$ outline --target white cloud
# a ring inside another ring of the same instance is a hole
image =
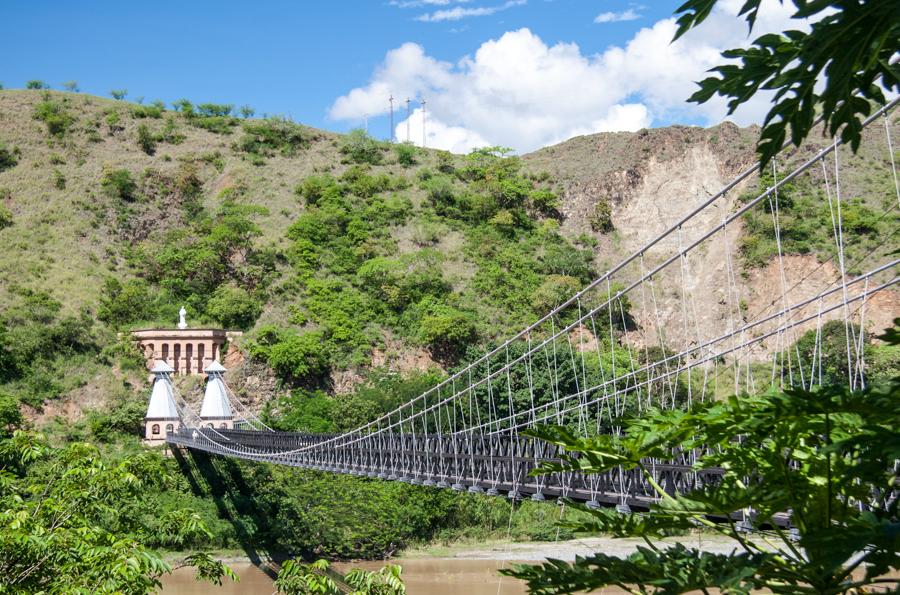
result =
[[[724,101],[715,99],[701,106],[685,103],[709,68],[722,63],[721,50],[747,43],[746,23],[736,16],[743,0],[723,0],[700,28],[671,43],[675,30],[674,18],[665,19],[637,31],[627,43],[594,55],[586,55],[574,42],[549,45],[528,29],[508,32],[481,45],[473,54],[453,63],[433,59],[420,44],[407,43],[388,52],[367,85],[353,89],[336,100],[330,110],[331,118],[360,121],[365,113],[371,116],[387,113],[390,93],[397,99],[428,98],[428,146],[460,151],[487,144],[510,146],[523,153],[576,135],[604,131],[632,130],[673,121],[699,121],[709,124],[720,122],[726,114]],[[789,18],[792,8],[773,0],[765,0],[754,35],[803,26]],[[740,125],[760,121],[768,109],[769,96],[756,96],[733,117]],[[421,144],[421,126],[412,135],[414,143]],[[399,138],[405,139],[405,124],[401,123]]]
[[[423,121],[422,108],[415,108],[408,119],[409,128],[405,119],[395,126],[395,139],[399,142],[404,142],[408,139],[415,144],[421,146],[423,139],[423,125],[426,133],[425,146],[433,148],[438,148],[457,153],[465,153],[474,148],[487,146],[491,144],[484,138],[477,133],[464,127],[448,125],[437,119],[429,111]]]
[[[416,17],[415,20],[426,22],[432,22],[455,21],[470,17],[487,16],[506,10],[510,8],[526,4],[527,0],[509,0],[503,4],[493,6],[473,7],[469,8],[460,6],[448,9],[445,9],[423,14]]]
[[[633,9],[628,9],[621,12],[607,12],[601,13],[594,18],[594,23],[606,23],[630,21],[640,19],[641,15]]]

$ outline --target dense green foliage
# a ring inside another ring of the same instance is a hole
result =
[[[148,516],[145,506],[148,491],[157,492],[173,481],[158,456],[147,454],[112,460],[102,457],[95,447],[80,442],[61,448],[50,447],[42,436],[18,431],[13,436],[0,438],[0,467],[4,480],[0,489],[0,592],[31,593],[122,593],[139,595],[153,591],[160,586],[159,578],[173,569],[152,548],[162,546],[190,549],[195,541],[205,541],[212,535],[198,515],[189,509],[156,510],[159,516]],[[206,554],[196,553],[183,559],[178,566],[196,566],[198,577],[220,583],[223,576],[233,576],[229,569]]]
[[[900,550],[894,462],[900,457],[900,376],[855,391],[837,383],[814,391],[790,390],[697,405],[688,410],[646,412],[629,422],[626,434],[581,438],[563,428],[539,428],[529,433],[566,449],[561,462],[544,464],[536,474],[576,470],[589,474],[629,468],[641,472],[660,498],[647,514],[625,515],[616,511],[580,509],[593,517],[589,522],[570,525],[577,530],[600,530],[618,537],[639,536],[647,543],[625,559],[598,553],[569,562],[551,561],[536,567],[519,567],[509,573],[527,580],[532,593],[574,593],[613,585],[639,593],[679,593],[716,587],[735,594],[761,589],[777,593],[857,593],[877,584],[897,590]],[[699,454],[694,469],[721,468],[724,472],[721,482],[674,493],[657,484],[644,462],[650,459],[669,460],[688,449]],[[730,554],[716,554],[681,545],[663,549],[653,540],[699,524],[733,541],[735,548]],[[728,519],[739,510],[747,513],[766,540],[751,539],[729,522],[714,522],[709,518]],[[791,533],[779,527],[777,515],[790,511]],[[885,338],[896,345],[900,336],[896,331]]]
[[[900,64],[896,59],[900,46],[900,21],[895,0],[848,1],[844,0],[793,0],[795,11],[793,19],[813,19],[809,32],[794,29],[778,34],[766,34],[755,40],[749,48],[727,50],[722,56],[732,62],[712,70],[718,74],[699,82],[700,89],[688,100],[704,104],[716,94],[727,98],[730,114],[762,89],[775,91],[773,105],[765,118],[757,147],[762,168],[778,153],[790,130],[791,142],[797,146],[810,134],[816,114],[821,114],[830,136],[839,136],[856,150],[861,142],[861,121],[872,112],[872,103],[886,104],[884,90],[894,93],[900,90]],[[705,20],[719,0],[688,0],[675,11],[679,15],[676,39]],[[752,31],[763,0],[747,0],[739,10]]]
[[[279,593],[290,595],[341,595],[348,592],[352,595],[404,595],[406,591],[401,578],[402,569],[399,565],[387,564],[378,571],[369,571],[353,569],[343,576],[336,576],[325,559],[321,559],[309,564],[305,564],[295,560],[285,562],[278,574],[275,585]]]
[[[338,177],[324,173],[307,177],[295,189],[307,208],[288,230],[287,258],[297,274],[293,321],[299,328],[299,336],[313,332],[320,349],[330,369],[363,364],[385,335],[397,336],[409,343],[426,347],[439,362],[454,363],[474,340],[499,336],[533,317],[545,304],[563,299],[563,293],[592,277],[591,252],[574,246],[558,233],[556,220],[545,214],[555,212],[556,194],[523,175],[519,159],[507,156],[507,149],[493,148],[472,152],[459,168],[447,157],[438,158],[439,175],[426,168],[419,173],[419,186],[426,196],[424,204],[416,205],[403,193],[410,185],[408,178],[379,172],[369,165],[353,165]],[[351,162],[370,164],[381,162],[381,148],[377,142],[358,131],[347,137],[341,149]],[[416,232],[421,235],[412,249],[399,250],[397,235],[413,221],[420,222]],[[440,236],[451,233],[462,238],[460,251],[452,255],[439,248]],[[270,332],[255,353],[264,358],[283,352],[273,349],[279,338]],[[474,274],[462,284],[448,273],[463,262],[474,265]],[[282,334],[293,346],[282,351],[294,353],[299,363],[311,355],[300,349],[296,332]],[[300,379],[282,359],[277,366],[283,379]]]
[[[183,168],[176,179],[159,179],[160,183],[173,192],[192,221],[191,227],[173,230],[160,242],[144,242],[131,251],[130,257],[144,278],[127,280],[107,279],[102,294],[97,317],[117,328],[138,322],[174,320],[181,305],[186,305],[192,318],[213,321],[230,328],[245,329],[252,326],[261,311],[267,281],[275,269],[277,256],[271,251],[254,246],[254,240],[260,232],[252,217],[267,214],[265,209],[227,199],[214,215],[207,214],[198,203],[200,186],[191,168]],[[125,169],[106,174],[102,183],[107,192],[124,200],[141,200],[138,185]]]
[[[81,376],[64,373],[94,359],[99,351],[98,343],[93,327],[92,317],[86,312],[76,316],[62,314],[60,303],[45,293],[13,288],[15,298],[0,315],[0,388],[37,407],[44,399],[57,397],[81,382]]]

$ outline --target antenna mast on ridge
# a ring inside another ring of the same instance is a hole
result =
[[[406,100],[406,111],[407,115],[406,130],[406,142],[409,143],[410,141],[410,100],[407,96]]]
[[[394,139],[394,118],[393,103],[394,99],[391,93],[389,98],[390,110],[390,131],[389,142],[393,143]]]
[[[425,148],[426,146],[426,130],[425,126],[426,122],[426,100],[423,98],[421,102],[422,110],[422,115],[423,133],[422,140],[423,138],[422,147]]]

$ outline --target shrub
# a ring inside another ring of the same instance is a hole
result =
[[[26,89],[33,90],[42,90],[49,89],[49,85],[42,80],[34,79],[35,80],[30,80],[26,82]]]
[[[156,148],[156,139],[145,124],[140,124],[137,130],[137,143],[141,150],[148,155],[154,155]]]
[[[473,317],[469,314],[442,302],[427,297],[418,307],[424,311],[420,321],[417,335],[420,341],[430,347],[437,355],[445,357],[456,357],[464,350],[465,346],[476,338],[476,329]]]
[[[549,216],[558,216],[558,209],[560,205],[558,196],[551,191],[543,189],[539,189],[531,192],[529,198],[532,206],[536,211]]]
[[[581,288],[581,284],[578,279],[565,275],[549,275],[532,295],[532,306],[537,313],[542,314],[547,312],[573,295]]]
[[[295,193],[304,200],[307,205],[316,205],[324,196],[338,196],[341,191],[335,179],[329,174],[323,174],[321,175],[312,175],[305,178],[295,189]]]
[[[328,371],[328,358],[324,351],[322,334],[318,332],[309,332],[298,334],[272,326],[268,326],[261,329],[257,340],[250,345],[250,355],[262,358],[284,379],[310,381],[316,379]]]
[[[3,205],[0,205],[0,230],[7,228],[13,224],[13,216],[11,212],[8,208]]]
[[[409,304],[418,302],[428,295],[438,297],[450,292],[450,286],[443,279],[440,265],[441,259],[440,254],[433,250],[423,250],[417,253],[405,255],[398,259],[381,257],[368,260],[360,266],[357,275],[361,285],[393,309],[402,310]]]
[[[436,158],[438,171],[447,174],[451,174],[455,173],[455,161],[453,155],[448,151],[437,151]]]
[[[66,187],[66,179],[63,173],[58,169],[53,169],[54,183],[54,187],[59,190],[64,190]]]
[[[192,118],[191,123],[195,126],[216,134],[222,134],[224,135],[231,134],[233,128],[236,124],[235,119],[227,116],[209,116],[207,117],[200,117]]]
[[[63,83],[63,87],[66,91],[73,92],[79,92],[79,87],[77,81],[71,80]]]
[[[107,170],[104,174],[101,180],[101,185],[104,191],[108,196],[121,199],[127,201],[134,201],[137,197],[137,185],[128,170],[122,169],[117,170]]]
[[[112,90],[108,93],[116,100],[123,100],[127,95],[127,89],[119,89],[117,90]]]
[[[419,150],[412,143],[406,142],[408,143],[401,143],[394,146],[395,153],[397,157],[397,162],[405,167],[409,167],[417,163],[416,156]]]
[[[12,395],[0,393],[0,438],[7,438],[12,435],[15,430],[20,428],[24,425],[25,419],[21,412],[18,399]]]
[[[185,140],[186,136],[180,132],[174,118],[170,117],[166,119],[166,121],[162,131],[157,137],[158,141],[175,145],[180,144]]]
[[[121,120],[120,114],[114,110],[107,113],[105,120],[109,129],[109,134],[112,135],[116,132],[123,130],[123,128],[120,124]]]
[[[36,104],[33,115],[33,118],[44,122],[50,135],[59,137],[63,137],[71,125],[74,123],[75,119],[65,108],[62,103],[47,99]]]
[[[340,147],[340,152],[346,156],[348,160],[354,163],[376,165],[381,163],[382,157],[382,147],[380,143],[370,136],[363,129],[354,129],[345,136]]]
[[[0,172],[14,167],[18,162],[18,150],[15,149],[11,150],[0,140]]]
[[[274,151],[286,156],[292,156],[299,151],[308,147],[312,139],[312,134],[307,128],[282,118],[269,118],[262,121],[250,123],[245,123],[243,127],[245,134],[237,144],[237,148],[244,152],[261,156],[270,156]]]
[[[131,322],[152,319],[152,308],[153,296],[150,288],[145,281],[138,279],[129,280],[124,283],[113,277],[108,277],[104,282],[97,315],[99,319],[117,328]]]
[[[135,106],[131,109],[133,117],[141,119],[146,118],[160,119],[163,116],[164,106],[161,102],[153,102],[155,103],[145,106]]]
[[[227,285],[223,285],[217,288],[207,303],[206,313],[226,328],[233,328],[245,330],[252,326],[262,311],[262,304],[243,288]]]
[[[242,105],[239,111],[242,117],[246,119],[252,118],[255,114],[255,110],[251,106],[247,105]]]
[[[595,204],[593,212],[589,216],[588,221],[592,230],[596,232],[608,233],[614,230],[612,219],[612,211],[609,202],[605,200],[600,200]]]

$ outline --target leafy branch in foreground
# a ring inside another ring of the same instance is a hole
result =
[[[333,571],[326,560],[321,559],[309,564],[305,564],[292,560],[285,562],[278,574],[275,585],[279,593],[290,595],[310,595],[314,594],[331,595],[340,595],[348,593],[352,595],[404,595],[406,591],[401,578],[401,569],[399,565],[388,564],[377,571],[368,571],[357,569],[350,570],[346,575],[342,576]]]
[[[779,34],[766,34],[755,40],[750,47],[726,50],[722,57],[738,62],[715,67],[712,71],[719,74],[699,82],[700,89],[689,98],[690,102],[705,103],[716,94],[728,98],[729,115],[761,90],[775,91],[773,105],[765,118],[757,148],[762,169],[775,156],[785,141],[789,128],[792,143],[798,147],[811,131],[817,110],[821,110],[829,136],[838,136],[856,152],[861,139],[862,120],[871,113],[872,103],[885,104],[884,90],[895,93],[900,91],[900,24],[896,0],[791,0],[795,8],[793,19],[815,19],[808,32],[789,30]],[[688,0],[677,9],[677,39],[706,19],[719,0]],[[740,12],[752,31],[763,0],[745,0]]]
[[[543,427],[530,434],[566,449],[559,462],[549,462],[534,471],[537,475],[572,470],[599,474],[619,467],[640,470],[661,498],[646,514],[629,515],[572,504],[592,518],[569,528],[612,533],[613,537],[639,536],[646,544],[624,560],[600,553],[576,559],[573,564],[551,559],[541,566],[520,566],[505,573],[526,580],[532,593],[572,593],[616,585],[632,593],[680,593],[717,587],[722,593],[744,593],[763,588],[775,593],[861,593],[872,584],[900,588],[900,528],[895,461],[900,460],[900,378],[853,392],[841,385],[812,391],[791,390],[698,405],[688,411],[655,411],[631,422],[624,436],[576,437],[562,427]],[[644,464],[650,458],[672,460],[676,452],[686,450],[698,453],[695,469],[722,469],[722,482],[685,493],[668,493],[656,483]],[[667,547],[656,540],[698,524],[735,542],[732,554],[715,554],[679,545]],[[758,531],[751,537],[734,523],[734,512],[749,511]],[[789,512],[792,531],[780,527],[779,515]],[[896,330],[880,337],[891,344],[899,344]]]
[[[158,460],[145,455],[132,456],[114,464],[108,463],[93,446],[77,442],[63,449],[54,448],[39,434],[17,431],[11,437],[0,440],[0,593],[118,593],[142,595],[160,588],[160,577],[172,571],[172,567],[144,543],[138,526],[118,526],[129,520],[117,519],[116,510],[137,500],[142,489],[166,482],[168,478]],[[173,543],[188,541],[196,534],[210,534],[199,518],[189,511],[173,511],[161,525]],[[228,567],[204,553],[194,553],[178,563],[177,567],[194,566],[198,578],[220,584],[223,577],[237,578]]]

